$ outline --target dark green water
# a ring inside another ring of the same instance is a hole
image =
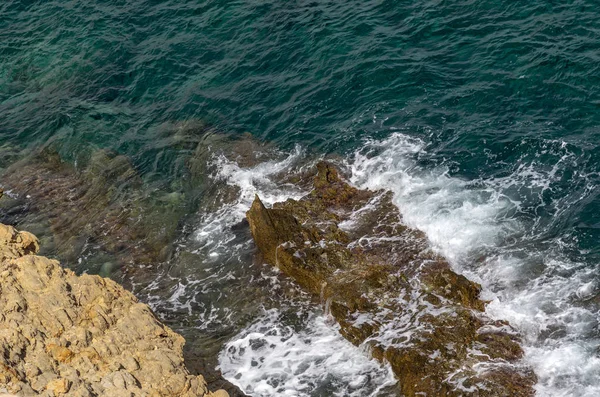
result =
[[[515,324],[526,337],[526,359],[537,370],[539,396],[594,396],[600,394],[600,274],[600,13],[594,1],[297,1],[293,2],[153,1],[44,1],[6,0],[0,4],[0,168],[5,168],[40,147],[51,146],[73,165],[100,147],[127,156],[142,179],[160,188],[179,186],[191,150],[170,132],[183,123],[201,121],[217,131],[240,135],[247,132],[281,150],[283,158],[299,144],[301,158],[335,153],[344,156],[357,186],[391,188],[407,222],[426,231],[433,245],[451,259],[457,268],[483,283],[491,300],[490,312]],[[234,206],[189,213],[187,226],[197,253],[205,250],[205,261],[186,263],[181,273],[168,276],[175,285],[222,259],[221,252],[205,240],[211,225],[235,223],[253,192],[276,195],[265,169],[216,162],[222,168],[216,179],[241,187],[241,197]],[[247,318],[212,330],[224,344],[260,315],[250,310]],[[165,318],[185,316],[180,307],[149,298]],[[193,282],[185,281],[187,299],[202,289],[202,276]],[[291,395],[324,395],[318,384],[300,392],[291,385]],[[248,256],[236,255],[236,278]],[[192,304],[187,313],[194,322],[194,310],[207,313]],[[243,236],[232,243],[250,249]],[[472,259],[483,254],[489,259],[475,265]],[[241,379],[238,384],[257,383],[257,378]],[[306,332],[320,333],[319,322]],[[222,368],[235,367],[221,360]]]

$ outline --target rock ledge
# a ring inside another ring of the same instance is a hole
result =
[[[91,275],[76,276],[72,271],[62,268],[57,261],[35,255],[39,248],[37,239],[30,233],[17,231],[13,227],[0,224],[0,393],[17,393],[21,396],[56,396],[91,397],[95,396],[120,397],[165,397],[169,396],[196,397],[228,397],[226,391],[209,392],[203,377],[190,375],[183,362],[182,348],[185,342],[183,338],[158,321],[148,306],[139,302],[133,295],[111,280]]]

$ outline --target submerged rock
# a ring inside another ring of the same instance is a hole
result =
[[[214,393],[209,392],[203,377],[190,375],[184,364],[182,351],[185,340],[157,320],[147,305],[141,303],[131,294],[111,280],[89,275],[76,276],[73,272],[62,268],[57,261],[35,255],[39,248],[37,240],[31,233],[17,231],[12,227],[0,224],[0,392],[17,393],[22,396],[145,396],[227,397],[227,393],[221,390]]]
[[[48,224],[43,230],[49,229],[52,236],[46,236],[53,244],[52,253],[57,255],[65,264],[75,268],[82,257],[91,252],[91,258],[100,258],[97,252],[102,252],[105,257],[94,272],[117,270],[128,273],[136,270],[129,264],[146,265],[162,262],[171,255],[171,244],[176,235],[180,219],[185,212],[185,207],[177,195],[172,193],[158,197],[149,196],[139,175],[127,157],[102,150],[92,153],[86,164],[78,168],[62,160],[57,152],[48,149],[11,166],[3,176],[2,183],[14,192],[17,198],[5,204],[16,215],[10,222],[21,222],[23,218],[34,218],[33,223]],[[79,273],[90,268],[77,268]]]
[[[237,139],[229,135],[217,132],[198,120],[160,126],[161,136],[169,136],[174,149],[185,154],[173,161],[175,169],[168,181],[156,179],[136,168],[129,157],[106,149],[83,150],[75,160],[67,158],[53,145],[34,152],[9,167],[1,173],[3,187],[13,192],[0,202],[0,222],[22,226],[34,232],[44,241],[43,252],[59,258],[63,264],[80,273],[84,271],[109,276],[128,286],[129,282],[152,282],[155,275],[145,276],[173,257],[176,250],[174,242],[184,234],[186,219],[200,212],[212,212],[222,205],[236,200],[239,196],[238,189],[222,181],[217,186],[209,176],[216,172],[219,157],[245,165],[256,164],[267,155],[268,150],[248,133]]]
[[[406,396],[457,396],[467,394],[477,396],[530,396],[534,394],[535,373],[520,361],[523,355],[518,334],[507,322],[490,320],[484,313],[484,302],[479,298],[480,286],[453,271],[445,259],[430,250],[425,234],[403,224],[390,192],[359,190],[344,182],[335,167],[322,161],[313,182],[314,189],[303,198],[275,204],[271,209],[266,208],[257,196],[247,215],[254,240],[264,260],[276,266],[306,289],[321,297],[327,309],[339,324],[342,335],[354,344],[368,346],[376,359],[389,362],[399,381],[401,393]]]

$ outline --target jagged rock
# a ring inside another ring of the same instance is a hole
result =
[[[12,226],[5,226],[0,228],[0,261],[9,258],[19,257],[30,254],[35,254],[39,249],[37,238],[30,233],[26,232],[17,232]]]
[[[71,396],[75,397],[110,396],[147,396],[226,397],[227,393],[222,390],[210,393],[202,376],[192,376],[184,366],[182,351],[185,342],[183,338],[159,322],[148,307],[111,280],[91,275],[76,276],[72,271],[62,268],[57,261],[35,255],[39,247],[36,238],[29,233],[16,231],[13,227],[0,224],[0,393],[13,393],[23,396]]]
[[[406,396],[457,396],[467,394],[475,396],[532,396],[536,377],[532,370],[520,362],[523,353],[517,332],[506,322],[493,321],[484,315],[484,302],[479,298],[480,286],[453,271],[445,259],[430,250],[425,234],[403,224],[397,207],[393,205],[391,193],[356,189],[343,181],[335,167],[322,161],[313,182],[314,189],[301,200],[289,200],[267,209],[257,196],[247,215],[254,240],[264,260],[279,268],[306,289],[320,297],[339,324],[342,335],[356,345],[366,344],[377,359],[389,362],[399,381],[401,393]]]

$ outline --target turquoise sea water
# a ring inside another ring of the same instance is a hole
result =
[[[128,156],[143,179],[170,186],[182,176],[188,150],[165,132],[165,126],[200,120],[215,130],[240,135],[245,132],[293,157],[341,154],[357,186],[392,189],[408,223],[425,230],[434,246],[447,256],[457,268],[483,284],[492,303],[489,311],[514,323],[526,337],[526,357],[539,375],[538,395],[599,395],[600,386],[600,11],[594,1],[291,1],[45,1],[5,0],[0,5],[0,168],[4,168],[33,150],[50,145],[73,164],[92,149],[105,148]],[[221,179],[242,187],[242,193],[273,192],[265,170],[221,163]],[[223,331],[222,343],[244,341],[247,326],[256,331],[258,314]],[[197,229],[199,245],[212,220],[224,221],[218,208],[211,214],[190,214],[190,229]],[[257,384],[259,375],[239,375],[233,362],[222,356],[219,365],[244,387]],[[304,389],[285,383],[293,395],[320,395],[319,382]],[[325,325],[317,321],[300,332],[323,335]],[[158,311],[179,313],[180,306],[155,302]],[[277,395],[273,385],[254,392],[259,395]],[[273,320],[272,310],[261,318]],[[474,264],[482,254],[489,259]],[[383,374],[373,382],[385,382]],[[190,292],[195,284],[184,283]]]

